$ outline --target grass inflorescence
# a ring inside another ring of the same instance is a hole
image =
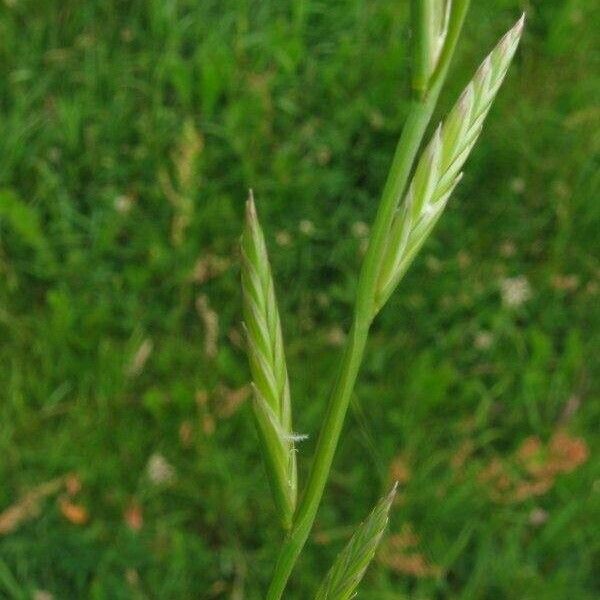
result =
[[[292,423],[290,392],[279,313],[276,300],[273,280],[263,234],[258,221],[253,197],[251,192],[246,204],[246,223],[241,243],[242,253],[242,282],[244,310],[244,320],[247,336],[249,361],[253,378],[253,410],[263,448],[263,454],[280,518],[284,529],[290,529],[296,504],[297,487],[296,456]]]
[[[377,298],[377,310],[383,306],[399,282],[441,215],[452,193],[462,177],[462,168],[481,132],[485,118],[500,87],[516,50],[524,27],[525,15],[510,29],[483,62],[444,123],[439,125],[416,167],[415,173],[403,203],[393,220],[379,275]]]

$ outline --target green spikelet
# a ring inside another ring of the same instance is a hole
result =
[[[495,48],[486,58],[452,110],[443,125],[439,126],[419,161],[403,204],[397,211],[392,223],[378,279],[377,311],[383,306],[401,279],[442,213],[449,198],[462,176],[461,170],[479,135],[492,103],[502,83],[518,45],[524,26],[524,16],[506,33]]]
[[[388,523],[389,514],[396,492],[396,485],[386,497],[380,500],[369,516],[359,527],[346,546],[338,556],[317,593],[314,600],[348,600],[352,598],[374,555]]]
[[[297,489],[296,462],[292,424],[290,394],[281,328],[274,288],[264,237],[258,219],[251,191],[246,206],[245,226],[241,240],[243,308],[248,344],[248,354],[254,387],[253,410],[270,484],[282,525],[286,529],[290,529],[296,504]]]
[[[411,11],[415,28],[423,29],[419,35],[415,35],[417,44],[414,49],[413,66],[413,89],[419,92],[424,92],[427,88],[427,84],[437,65],[446,39],[452,6],[452,0],[412,0]]]

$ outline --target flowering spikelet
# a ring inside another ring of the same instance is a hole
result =
[[[392,223],[378,281],[377,310],[381,308],[395,288],[442,213],[449,198],[462,176],[461,170],[481,131],[483,122],[500,87],[519,43],[524,24],[524,16],[505,34],[496,47],[486,58],[450,113],[444,124],[440,124],[419,161],[403,204],[397,211]]]
[[[356,589],[374,555],[388,523],[389,512],[396,493],[396,485],[391,492],[380,500],[369,516],[359,527],[346,546],[338,556],[317,593],[315,600],[347,600],[354,597]]]
[[[253,198],[251,192],[246,205],[246,220],[241,242],[242,266],[243,311],[247,334],[248,354],[254,387],[253,409],[269,479],[276,505],[283,527],[289,530],[295,508],[297,491],[296,461],[291,423],[291,408],[290,395],[281,328],[270,267],[264,238],[257,216]]]
[[[428,81],[436,68],[446,40],[452,7],[452,0],[418,0],[413,3],[411,10],[415,18],[415,22],[422,25],[424,29],[421,34],[416,36],[416,46],[414,50],[413,88],[421,92],[426,89]]]

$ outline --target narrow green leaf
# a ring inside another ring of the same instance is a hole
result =
[[[40,250],[45,250],[47,246],[47,241],[44,235],[39,214],[34,208],[25,202],[13,191],[9,189],[0,189],[0,223],[4,220],[8,221],[8,225],[13,228],[23,242],[33,249]]]

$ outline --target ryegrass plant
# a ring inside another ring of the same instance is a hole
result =
[[[443,124],[438,127],[418,162],[406,194],[405,189],[419,148],[434,109],[459,37],[469,4],[469,0],[414,0],[412,4],[414,34],[413,71],[413,102],[386,183],[359,280],[353,323],[327,409],[302,501],[296,508],[296,471],[294,437],[291,427],[291,406],[280,324],[266,249],[251,195],[247,205],[246,226],[242,240],[244,308],[248,338],[250,364],[255,386],[254,410],[267,470],[283,526],[287,532],[267,596],[269,600],[281,598],[294,565],[309,535],[326,484],[350,398],[363,356],[371,323],[395,288],[438,220],[461,177],[461,170],[481,131],[483,122],[500,87],[519,42],[523,29],[524,15],[486,58]],[[393,492],[380,502],[337,559],[317,595],[318,599],[343,600],[351,597],[373,555],[384,530],[393,498]]]
[[[81,477],[82,491],[71,500],[86,507],[91,519],[84,527],[70,524],[52,498],[14,533],[0,536],[0,597],[217,598],[264,599],[282,534],[272,502],[245,383],[251,378],[240,344],[241,297],[235,245],[242,227],[245,188],[253,184],[274,275],[291,386],[294,431],[310,432],[310,442],[296,443],[300,501],[354,300],[356,272],[377,202],[408,108],[408,1],[295,1],[49,2],[22,0],[1,3],[0,96],[0,512],[40,484],[73,471]],[[598,257],[600,253],[600,127],[596,3],[582,0],[473,2],[444,89],[423,142],[428,141],[484,57],[524,7],[530,7],[524,39],[446,211],[375,323],[315,525],[285,592],[286,600],[312,599],[327,570],[396,472],[403,478],[384,540],[393,535],[359,584],[358,598],[385,600],[408,597],[462,600],[521,597],[594,599],[598,594],[597,535],[589,524],[597,509],[598,433],[600,382]],[[483,476],[500,460],[517,486],[528,478],[517,455],[522,443],[536,436],[543,450],[558,428],[590,445],[589,460],[543,493],[515,503]],[[171,234],[181,212],[163,184],[163,175],[194,207],[180,246]],[[190,123],[201,141],[188,188],[180,178],[179,161],[188,154]],[[167,484],[153,485],[146,471],[158,453],[176,476]],[[392,542],[410,528],[422,543],[406,549]],[[144,525],[134,532],[124,517],[132,506]],[[408,573],[419,555],[432,570],[422,574]],[[199,316],[201,300],[213,322]]]

